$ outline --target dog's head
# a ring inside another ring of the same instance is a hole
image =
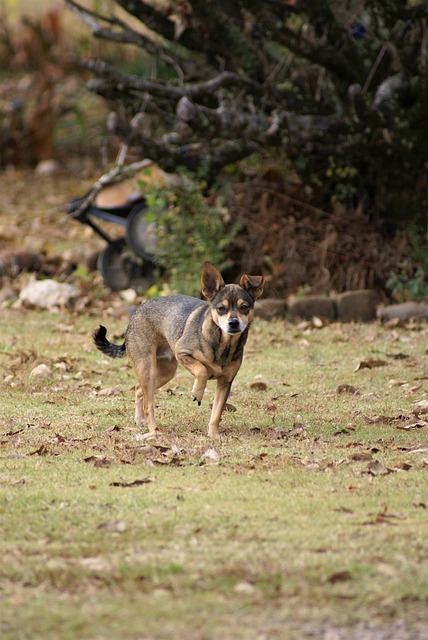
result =
[[[219,326],[223,333],[236,334],[243,332],[250,323],[254,314],[254,301],[263,294],[264,277],[260,276],[254,276],[242,275],[239,284],[230,284],[226,285],[219,271],[210,263],[206,262],[203,267],[201,280],[203,296],[210,302],[213,321]]]

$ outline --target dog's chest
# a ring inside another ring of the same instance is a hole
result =
[[[212,352],[212,360],[214,364],[221,369],[226,368],[238,360],[242,360],[243,350],[246,340],[246,335],[241,334],[236,336],[231,335],[227,335],[220,333],[219,339],[213,342],[211,346]]]

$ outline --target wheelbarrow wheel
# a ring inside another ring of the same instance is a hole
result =
[[[151,261],[156,251],[156,223],[147,220],[148,210],[144,204],[140,204],[135,206],[131,211],[127,217],[125,234],[127,243],[137,256],[145,260]]]
[[[99,254],[98,263],[98,268],[102,276],[105,285],[114,291],[124,290],[130,287],[132,272],[132,265],[130,259],[123,251],[125,244],[125,238],[120,239],[112,242]]]

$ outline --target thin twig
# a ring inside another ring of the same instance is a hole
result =
[[[88,208],[94,201],[99,192],[108,185],[121,181],[126,177],[133,175],[139,171],[153,165],[153,161],[148,159],[135,162],[125,166],[117,164],[112,169],[101,176],[94,184],[77,209],[66,216],[66,219],[71,218],[76,218]]]

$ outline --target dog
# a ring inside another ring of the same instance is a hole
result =
[[[106,339],[106,328],[101,325],[93,336],[96,347],[104,354],[113,358],[122,357],[127,354],[136,374],[138,382],[135,397],[135,421],[138,426],[148,425],[148,437],[158,434],[154,411],[154,392],[172,379],[180,362],[195,378],[191,394],[200,406],[208,380],[215,379],[217,383],[208,429],[208,436],[219,436],[219,426],[223,410],[230,393],[232,383],[241,366],[244,348],[253,316],[255,300],[263,293],[264,277],[243,275],[239,284],[226,284],[217,268],[209,262],[204,262],[201,278],[202,293],[206,301],[183,295],[176,295],[153,299],[142,303],[133,314],[125,333],[125,342],[121,345],[114,345]]]

